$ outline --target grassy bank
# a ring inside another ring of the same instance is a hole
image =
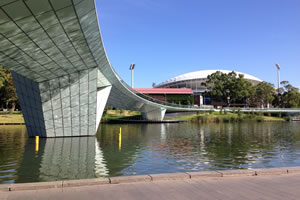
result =
[[[124,110],[108,110],[104,112],[103,115],[101,122],[106,122],[110,120],[111,119],[141,119],[141,114],[140,112]],[[12,112],[14,113],[9,112],[5,112],[1,111],[0,114],[0,123],[24,123],[23,115],[22,115],[20,111]]]
[[[102,122],[106,122],[112,119],[128,119],[137,120],[142,119],[141,114],[141,113],[136,111],[122,110],[106,110],[103,114],[101,121]]]
[[[183,115],[171,118],[168,118],[168,120],[185,120],[189,121],[212,122],[231,122],[252,121],[256,121],[260,122],[267,121],[287,121],[290,119],[286,118],[276,117],[259,115],[257,114],[230,113],[229,112],[225,113],[215,112],[210,113],[206,113],[192,114]],[[103,114],[101,122],[107,122],[112,119],[127,119],[138,120],[143,119],[140,112],[124,110],[106,110]],[[7,112],[0,112],[0,123],[24,123],[23,115],[19,112],[15,112],[10,114]]]
[[[5,114],[1,113],[0,116],[0,123],[24,123],[23,115],[21,114]]]
[[[208,113],[192,114],[184,115],[172,118],[169,118],[169,120],[186,120],[191,121],[210,122],[232,122],[251,121],[256,121],[260,122],[269,121],[287,121],[283,118],[277,117],[266,116],[255,114],[232,113],[226,112],[228,113],[213,112],[212,113]]]

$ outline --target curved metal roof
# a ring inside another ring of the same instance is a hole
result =
[[[223,73],[229,73],[233,71],[227,70],[199,70],[201,71],[192,72],[183,74],[169,79],[157,85],[156,87],[171,83],[177,82],[180,81],[198,79],[203,79],[207,78],[207,76],[212,74],[218,71],[222,72]],[[234,71],[239,75],[239,74],[243,74],[245,79],[252,80],[260,82],[262,82],[263,81],[251,75],[244,73]]]

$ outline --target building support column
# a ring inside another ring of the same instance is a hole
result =
[[[142,116],[144,120],[145,120],[162,121],[165,115],[166,111],[166,109],[164,108],[157,108],[151,109],[147,108],[149,109],[144,109],[142,112]]]
[[[93,68],[70,74],[39,83],[29,79],[15,72],[12,73],[18,96],[21,106],[27,129],[29,136],[52,137],[61,137],[86,136],[95,135],[110,91],[111,87],[103,87],[99,89],[98,78],[98,68]]]
[[[112,86],[106,86],[108,87],[98,88],[97,93],[97,110],[96,127],[97,130],[100,123],[103,113],[104,110],[110,93]]]

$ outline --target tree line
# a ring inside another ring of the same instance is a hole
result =
[[[13,83],[13,80],[11,72],[6,68],[0,65],[0,109],[12,109],[13,112],[18,104],[18,101],[16,93],[16,90]]]
[[[299,89],[293,86],[287,81],[282,81],[279,90],[275,89],[274,85],[266,82],[252,83],[248,80],[245,79],[243,74],[238,74],[233,71],[229,73],[224,73],[217,71],[207,77],[207,81],[202,84],[208,88],[207,95],[213,99],[220,102],[224,102],[228,106],[231,104],[243,104],[250,107],[261,107],[261,108],[270,106],[284,108],[300,108],[300,94]]]

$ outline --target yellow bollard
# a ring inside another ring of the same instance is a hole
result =
[[[39,136],[35,136],[35,151],[38,152],[39,150]]]
[[[122,136],[121,132],[121,128],[120,126],[119,139],[119,150],[121,150]]]

